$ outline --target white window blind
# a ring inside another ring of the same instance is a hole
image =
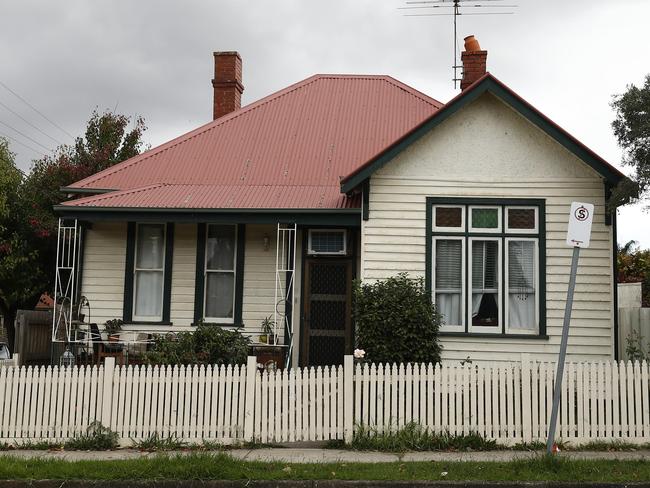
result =
[[[435,301],[438,311],[443,316],[443,322],[448,325],[462,325],[462,275],[463,271],[462,258],[462,241],[458,239],[451,240],[441,239],[435,240]]]

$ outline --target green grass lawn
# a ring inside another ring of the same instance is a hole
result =
[[[357,463],[304,464],[252,462],[234,460],[226,454],[197,453],[184,456],[171,456],[161,455],[148,459],[109,461],[96,461],[28,460],[8,456],[0,459],[0,479],[75,479],[98,480],[208,480],[212,479],[229,480],[280,480],[284,479],[303,480],[473,480],[496,481],[562,481],[623,482],[646,481],[650,479],[650,462],[638,461],[583,461],[541,457],[511,462],[400,462],[375,464]]]

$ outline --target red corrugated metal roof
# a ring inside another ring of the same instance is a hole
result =
[[[68,206],[91,206],[209,208],[350,208],[359,206],[358,198],[350,201],[340,193],[340,178],[349,174],[439,109],[441,103],[388,76],[315,75],[160,146],[71,185],[71,188],[123,190],[67,202]]]
[[[182,185],[156,184],[136,189],[117,191],[83,198],[64,203],[68,206],[85,207],[134,208],[164,208],[197,209],[215,208],[214,203],[219,201],[219,208],[230,209],[272,208],[277,209],[334,209],[357,208],[361,205],[359,195],[349,198],[340,192],[340,186],[314,186],[266,185]]]

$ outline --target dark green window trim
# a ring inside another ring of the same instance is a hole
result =
[[[197,240],[195,284],[194,321],[193,325],[197,325],[204,317],[205,281],[205,253],[207,234],[207,223],[199,223],[197,226]],[[217,323],[217,325],[232,327],[242,327],[244,272],[245,246],[245,236],[246,224],[237,224],[237,238],[236,261],[235,284],[235,299],[233,319],[233,323]]]
[[[172,282],[173,255],[174,243],[174,234],[175,228],[174,223],[166,223],[166,231],[164,275],[163,296],[163,306],[162,323],[170,323],[171,294]]]
[[[127,229],[126,256],[125,268],[124,287],[123,310],[123,321],[129,324],[132,320],[133,305],[134,271],[135,248],[136,222],[127,222]]]
[[[369,220],[369,206],[370,184],[370,180],[369,178],[364,181],[362,188],[362,219],[365,221]]]
[[[127,229],[126,256],[124,286],[123,313],[123,321],[127,324],[133,324],[133,309],[134,287],[135,250],[136,230],[137,222],[127,222]],[[138,324],[167,325],[173,325],[170,321],[171,295],[171,288],[173,259],[174,223],[167,223],[165,233],[165,253],[163,287],[163,307],[162,320],[158,321],[137,321]]]
[[[479,337],[484,335],[492,337],[507,337],[546,338],[546,231],[545,216],[545,199],[495,198],[430,197],[426,197],[425,230],[426,235],[425,248],[426,255],[425,264],[425,287],[430,296],[432,292],[432,240],[435,235],[441,236],[480,237],[507,238],[525,237],[538,239],[539,261],[539,329],[538,334],[491,334],[469,333],[469,321],[465,320],[465,332],[447,332],[441,331],[440,335],[471,337]],[[433,232],[433,205],[464,205],[466,213],[471,205],[497,205],[501,207],[502,217],[502,232],[487,233],[469,232],[469,215],[465,214],[465,232]],[[505,210],[507,206],[533,206],[538,208],[538,233],[534,234],[514,233],[505,233]],[[502,294],[501,310],[505,310],[505,294]],[[505,280],[505,259],[502,259],[502,275]],[[465,318],[469,315],[467,300],[465,300]],[[468,265],[465,269],[465,283],[468,283]],[[505,320],[501,327],[505,332]],[[467,256],[465,262],[469,262]],[[465,253],[469,252],[467,247]]]

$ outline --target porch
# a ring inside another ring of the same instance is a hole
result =
[[[229,328],[238,328],[251,339],[252,351],[265,362],[274,357],[280,366],[342,364],[343,356],[354,348],[351,318],[351,283],[358,273],[358,217],[347,214],[338,219],[332,215],[309,222],[288,222],[253,221],[233,218],[217,223],[140,219],[133,221],[61,219],[56,276],[56,309],[54,314],[52,341],[64,344],[85,344],[94,336],[95,341],[107,342],[106,334],[101,332],[105,323],[116,318],[124,321],[118,340],[128,349],[144,348],[154,335],[190,331],[201,321]],[[92,332],[90,324],[97,324],[101,337]]]

